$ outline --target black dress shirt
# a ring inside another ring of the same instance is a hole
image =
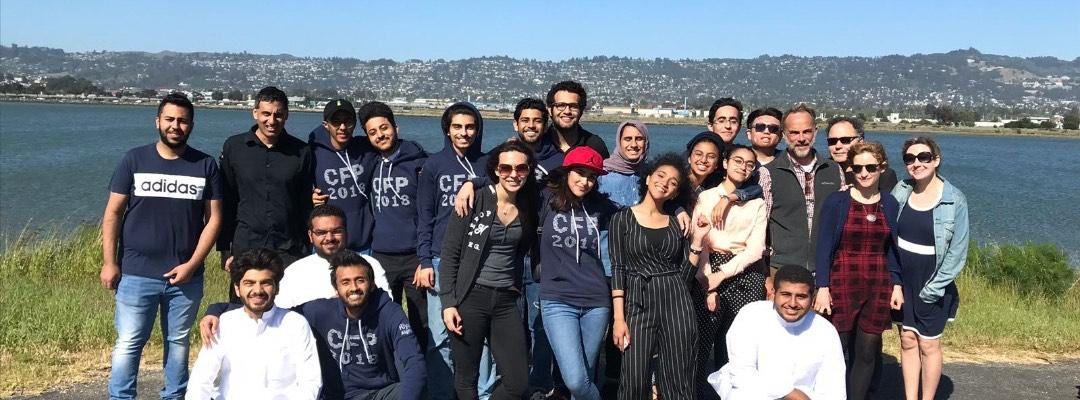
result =
[[[301,257],[308,252],[308,242],[305,234],[308,215],[311,209],[312,176],[312,160],[310,150],[304,142],[284,132],[273,147],[267,147],[257,138],[254,126],[246,132],[232,136],[225,141],[219,163],[224,181],[223,224],[218,240],[218,251],[231,250],[235,255],[244,250],[256,247],[264,247],[280,254]]]

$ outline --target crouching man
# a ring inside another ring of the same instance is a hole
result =
[[[275,306],[274,301],[284,269],[281,257],[267,249],[256,248],[245,250],[235,258],[230,272],[233,289],[244,306],[221,314],[218,333],[213,337],[214,347],[206,345],[200,352],[191,373],[186,399],[314,399],[318,396],[322,383],[315,341],[307,321],[301,315]]]
[[[405,314],[386,292],[375,286],[372,266],[362,255],[349,251],[342,251],[332,256],[329,261],[330,267],[327,274],[338,294],[337,298],[312,300],[292,308],[305,317],[315,335],[323,385],[321,398],[326,400],[347,399],[381,400],[386,399],[418,400],[422,399],[426,376],[426,367],[419,345]],[[221,303],[210,306],[200,324],[200,332],[204,338],[216,338],[215,329],[225,330],[226,317],[235,311],[221,312],[227,307],[237,307]]]
[[[756,399],[815,400],[844,399],[846,395],[845,378],[845,363],[838,335],[831,322],[811,312],[814,280],[810,272],[800,266],[784,266],[778,270],[773,282],[775,293],[773,299],[754,302],[740,310],[726,336],[729,362],[718,371],[709,376],[708,381],[724,400]]]

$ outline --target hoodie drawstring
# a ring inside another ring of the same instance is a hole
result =
[[[364,191],[360,186],[358,181],[359,181],[351,163],[347,149],[343,151],[345,153],[344,157],[338,152],[334,152],[338,157],[347,167],[354,181],[354,185],[358,191],[361,196],[368,198],[367,194]]]
[[[380,190],[375,192],[379,195],[376,200],[377,208],[381,211],[382,204],[381,203],[381,198],[383,197],[383,193],[387,188],[389,186],[391,191],[393,191],[396,198],[404,200],[395,186],[391,185],[387,185],[387,182],[383,181],[383,171],[382,164],[390,163],[386,174],[387,177],[392,177],[393,160],[383,158],[379,168],[379,184]]]
[[[463,161],[464,157],[459,156],[455,156],[456,161],[463,167],[468,174],[469,178],[471,179],[476,177],[475,171],[471,164],[467,160]]]
[[[580,237],[576,228],[576,223],[574,223],[576,216],[573,207],[571,210],[571,226],[575,236],[576,250],[575,261],[580,263],[581,243]],[[584,214],[584,218],[586,222],[586,232],[588,236],[593,232],[589,229],[591,225],[596,231],[597,239],[597,243],[599,243],[599,231],[598,227],[593,226],[587,210],[583,202],[582,207]],[[598,253],[598,259],[601,255],[601,250],[598,245],[597,251]]]
[[[345,332],[343,338],[343,346],[338,358],[339,364],[339,371],[342,371],[344,363],[343,360],[345,354],[349,349],[349,329],[350,325],[347,317],[345,320]],[[366,341],[364,337],[364,332],[362,328],[362,320],[358,320],[359,336],[363,345],[364,353],[366,359],[366,363],[371,363],[372,361]]]

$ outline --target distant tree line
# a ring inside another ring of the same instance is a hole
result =
[[[105,91],[88,80],[83,78],[76,78],[69,75],[64,76],[48,78],[43,79],[39,82],[24,83],[16,82],[12,80],[5,80],[6,82],[0,84],[0,93],[29,94],[68,95],[77,95],[88,94],[105,95]]]

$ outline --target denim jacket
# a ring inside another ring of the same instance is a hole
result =
[[[969,227],[968,205],[965,195],[947,180],[941,178],[944,183],[943,193],[939,202],[933,209],[936,263],[934,272],[919,292],[920,299],[927,303],[933,303],[940,299],[948,285],[952,284],[964,267],[968,253]],[[910,178],[898,183],[892,192],[893,196],[898,200],[901,215],[913,190],[914,182]],[[905,284],[916,284],[911,282]]]

